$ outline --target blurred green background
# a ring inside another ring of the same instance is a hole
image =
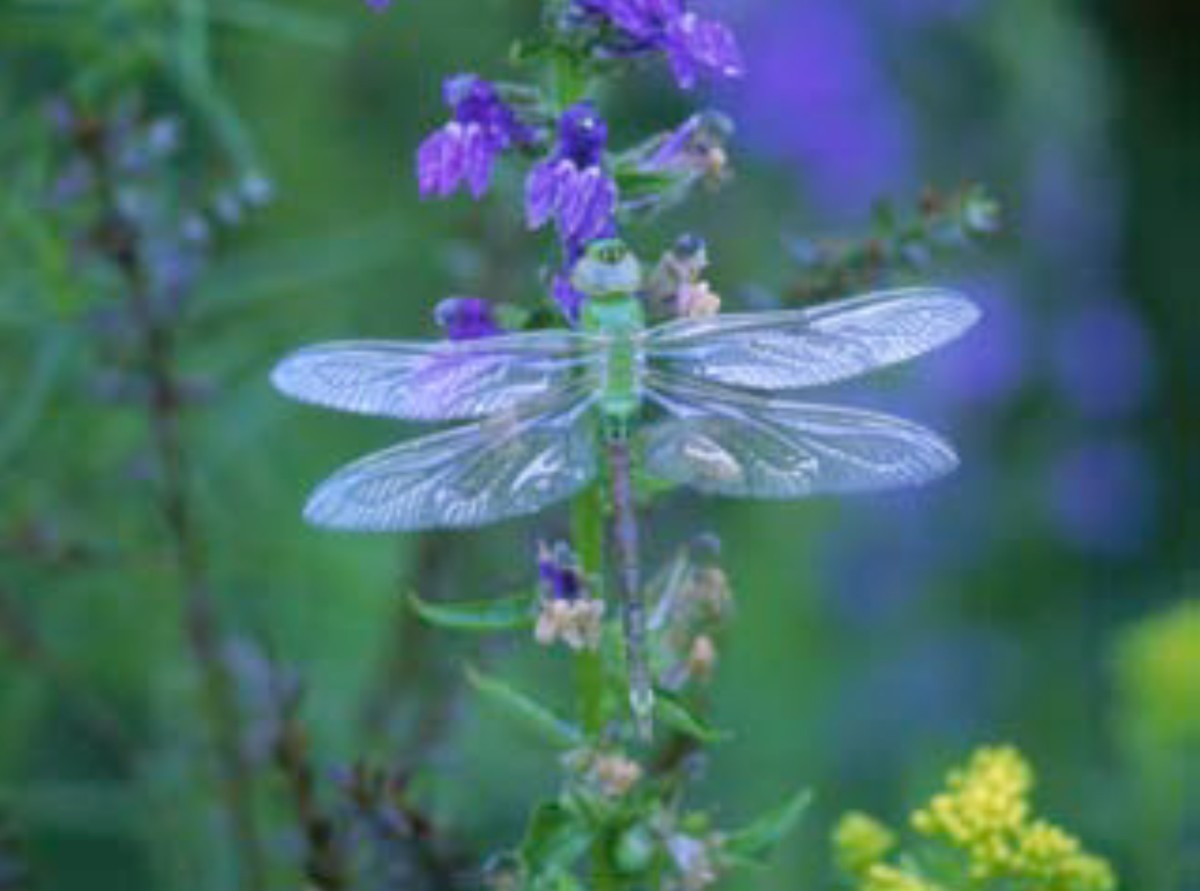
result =
[[[849,807],[897,820],[973,745],[1001,740],[1019,745],[1039,770],[1041,806],[1114,862],[1128,889],[1200,890],[1200,649],[1198,571],[1196,207],[1200,206],[1192,6],[1179,2],[1086,4],[1039,0],[728,0],[723,11],[739,30],[750,69],[744,82],[683,98],[655,67],[619,82],[603,99],[619,146],[677,122],[694,103],[722,108],[738,122],[732,184],[660,220],[634,247],[650,257],[684,230],[705,235],[725,307],[759,306],[803,282],[796,239],[862,236],[877,198],[914,208],[924,186],[984,182],[1004,204],[1004,234],[991,245],[930,262],[919,278],[959,285],[985,307],[983,325],[943,355],[844,395],[934,424],[956,442],[964,460],[956,477],[929,490],[850,501],[758,506],[673,496],[645,520],[650,563],[701,531],[719,534],[738,609],[714,685],[714,720],[736,736],[711,750],[698,798],[735,823],[809,783],[818,803],[768,871],[720,887],[778,889],[828,885],[828,828]],[[440,78],[461,69],[503,78],[508,45],[537,19],[532,0],[401,0],[379,15],[350,0],[77,3],[0,1],[0,143],[6,178],[0,269],[0,801],[11,861],[27,863],[38,889],[232,888],[212,796],[199,793],[206,765],[169,531],[160,516],[145,401],[112,384],[125,355],[110,282],[91,273],[72,213],[56,195],[71,161],[45,110],[96,75],[101,96],[148,34],[173,33],[190,15],[211,14],[212,83],[197,98],[163,75],[141,90],[147,111],[179,118],[187,163],[171,187],[220,217],[222,183],[253,168],[271,180],[272,201],[218,227],[177,324],[178,366],[199,395],[182,420],[196,540],[221,627],[220,648],[237,668],[252,760],[266,653],[304,680],[302,713],[320,772],[365,756],[415,771],[416,795],[458,848],[473,855],[515,843],[534,793],[553,790],[558,768],[551,755],[473,701],[460,679],[468,657],[569,704],[564,657],[512,639],[478,648],[417,627],[404,608],[406,591],[449,600],[510,593],[533,584],[535,540],[565,533],[561,513],[465,535],[350,537],[306,529],[297,515],[307,489],[337,464],[394,438],[391,425],[303,409],[276,396],[266,381],[271,362],[298,344],[341,337],[436,337],[431,308],[448,294],[537,301],[548,240],[522,231],[519,177],[509,169],[485,202],[419,203],[410,160],[422,135],[442,121]],[[295,843],[282,815],[268,832],[273,859],[285,864]],[[264,767],[263,808],[278,811],[281,781]]]

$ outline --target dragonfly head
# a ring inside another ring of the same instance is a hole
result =
[[[631,294],[639,290],[642,284],[641,266],[637,258],[622,240],[611,238],[594,241],[590,244],[571,272],[571,283],[579,291],[594,298],[612,297]]]

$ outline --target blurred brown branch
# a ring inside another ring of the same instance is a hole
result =
[[[222,792],[230,818],[243,877],[247,887],[261,891],[269,886],[253,799],[252,778],[241,750],[238,717],[230,679],[222,658],[215,605],[209,586],[204,548],[194,524],[188,481],[188,457],[181,429],[185,398],[176,369],[176,331],[158,316],[153,305],[138,226],[123,210],[118,196],[117,175],[107,147],[104,121],[83,116],[76,125],[74,136],[78,150],[92,163],[102,206],[92,235],[96,248],[114,264],[124,283],[127,301],[140,346],[142,369],[150,388],[145,410],[159,473],[157,502],[169,536],[180,581],[183,631],[200,675],[206,712],[222,773]]]
[[[924,271],[937,255],[959,251],[996,236],[1000,229],[1000,208],[996,200],[980,185],[967,185],[947,194],[930,188],[925,191],[916,207],[902,214],[890,205],[882,203],[875,208],[870,235],[860,239],[792,239],[787,246],[799,268],[799,276],[787,295],[789,302],[810,303],[833,299],[881,285],[896,273]]]

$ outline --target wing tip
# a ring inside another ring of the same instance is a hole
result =
[[[292,370],[294,364],[295,352],[278,361],[271,369],[268,376],[271,384],[278,392],[291,398],[299,398],[293,389],[292,384],[294,377]]]

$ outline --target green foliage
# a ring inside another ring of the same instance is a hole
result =
[[[656,718],[667,728],[678,732],[706,744],[717,743],[729,738],[730,734],[712,727],[702,716],[696,714],[680,699],[670,694],[659,691],[655,700]]]
[[[780,806],[762,815],[749,824],[726,835],[723,847],[724,852],[737,862],[763,866],[797,826],[808,809],[812,799],[812,793],[806,789],[798,792]]]
[[[550,745],[563,748],[579,745],[584,739],[581,729],[557,715],[548,707],[506,682],[483,674],[468,666],[465,673],[471,685],[488,703]]]
[[[475,632],[492,632],[521,630],[531,628],[534,622],[536,599],[531,593],[471,602],[436,602],[422,600],[416,593],[409,595],[409,602],[415,613],[432,626],[448,630]]]

